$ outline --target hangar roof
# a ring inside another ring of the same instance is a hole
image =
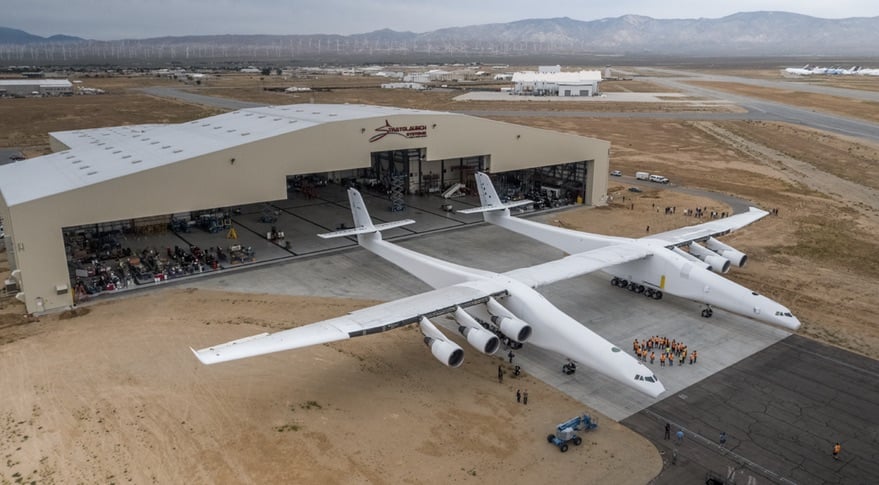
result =
[[[526,71],[513,73],[512,82],[536,82],[565,83],[567,84],[591,81],[602,81],[601,71],[590,71],[583,70],[576,72],[542,72]]]
[[[179,124],[149,124],[58,132],[50,134],[71,149],[47,155],[0,166],[0,191],[9,207],[173,163],[251,142],[331,122],[405,114],[445,114],[440,112],[364,105],[334,104],[301,104],[249,108]]]
[[[0,80],[0,87],[7,86],[31,86],[54,87],[72,87],[70,80],[50,79],[43,79],[24,79]]]

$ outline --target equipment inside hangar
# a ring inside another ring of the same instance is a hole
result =
[[[446,193],[466,194],[475,184],[472,174],[479,169],[496,174],[502,197],[529,197],[546,206],[578,202],[597,205],[605,203],[609,142],[451,113],[356,105],[314,105],[310,104],[246,109],[176,125],[139,125],[51,133],[53,154],[0,166],[0,216],[5,221],[6,245],[18,290],[30,313],[71,306],[79,295],[127,288],[252,262],[291,257],[321,250],[312,234],[345,222],[338,214],[346,186],[357,186],[393,212],[420,205],[425,218],[438,208],[437,200],[455,201],[458,209],[479,203],[473,199],[439,199]],[[435,217],[438,224],[454,221],[455,217]]]

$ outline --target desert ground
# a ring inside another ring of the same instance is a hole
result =
[[[454,372],[435,363],[413,329],[250,360],[206,371],[186,349],[335,316],[372,302],[221,293],[170,288],[142,295],[94,304],[73,313],[28,317],[14,299],[0,300],[0,409],[2,424],[0,482],[111,483],[261,483],[270,481],[348,483],[525,483],[575,480],[588,483],[646,483],[662,469],[662,458],[648,441],[606,418],[575,453],[561,454],[544,441],[554,424],[587,409],[530,377],[496,383],[497,359],[468,354],[468,363]],[[749,254],[749,265],[727,276],[791,307],[803,323],[801,334],[869,356],[879,352],[879,258],[879,200],[870,192],[879,189],[879,146],[787,124],[771,122],[569,118],[499,116],[500,120],[595,137],[612,142],[611,168],[630,174],[643,169],[668,176],[674,184],[730,193],[780,212],[723,239]],[[46,132],[107,125],[189,120],[213,114],[212,109],[148,96],[134,89],[145,84],[181,85],[172,81],[104,78],[88,80],[90,86],[108,88],[107,96],[0,101],[0,146],[21,146],[29,156],[48,152]],[[624,180],[610,179],[611,205],[603,208],[578,208],[550,215],[550,223],[616,235],[636,236],[699,222],[678,213],[670,217],[657,209],[667,206],[725,208],[712,201],[661,188],[633,195]],[[516,103],[454,102],[455,92],[403,92],[362,87],[293,95],[263,91],[265,84],[282,84],[278,79],[234,75],[189,87],[208,94],[276,104],[308,102],[356,102],[455,111],[524,109]],[[682,111],[675,104],[623,105],[592,103],[589,111]],[[581,104],[528,103],[532,111],[584,110]],[[649,82],[607,82],[607,90],[651,91]],[[759,92],[793,104],[817,102],[794,94]],[[519,387],[530,390],[529,406],[517,405],[513,395]],[[9,274],[5,254],[0,253],[0,278]],[[307,85],[314,80],[290,80],[287,85]],[[324,78],[326,85],[351,81]]]

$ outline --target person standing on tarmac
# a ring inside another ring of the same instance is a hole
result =
[[[841,446],[839,442],[836,442],[834,446],[833,447],[833,452],[832,452],[834,460],[839,460],[839,454],[841,450]]]

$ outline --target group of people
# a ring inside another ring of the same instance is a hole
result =
[[[688,361],[690,365],[695,364],[698,358],[698,354],[696,350],[690,351],[684,343],[665,337],[653,336],[642,341],[635,339],[633,343],[633,350],[637,358],[645,363],[649,360],[649,364],[654,364],[658,353],[660,366],[664,367],[668,361],[669,366],[674,366],[675,360],[678,360],[678,365],[682,366]]]

